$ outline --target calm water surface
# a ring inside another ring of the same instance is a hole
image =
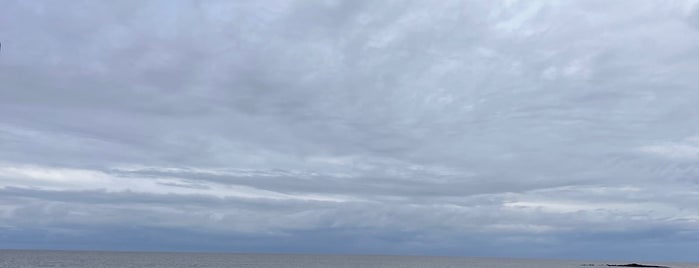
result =
[[[442,257],[388,256],[336,255],[318,255],[250,254],[210,253],[161,253],[139,252],[100,252],[78,251],[40,251],[18,250],[0,250],[0,268],[49,267],[102,268],[127,267],[171,268],[192,267],[245,267],[258,268],[287,267],[292,268],[339,267],[371,267],[384,268],[403,267],[407,268],[418,267],[459,267],[490,268],[531,267],[544,268],[591,267],[586,265],[592,264],[598,267],[606,267],[604,262],[586,261],[528,260]],[[675,268],[699,268],[699,264],[659,263]]]

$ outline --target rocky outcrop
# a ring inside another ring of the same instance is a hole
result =
[[[607,266],[614,267],[647,267],[664,268],[670,268],[666,266],[650,265],[646,265],[634,263],[630,263],[632,264],[617,264],[619,265],[611,264],[607,264]]]

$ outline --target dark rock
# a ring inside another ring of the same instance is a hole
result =
[[[617,265],[611,264],[607,264],[607,266],[616,267],[646,267],[663,268],[670,268],[666,266],[650,265],[646,265],[634,263],[630,263],[632,264],[621,264]]]

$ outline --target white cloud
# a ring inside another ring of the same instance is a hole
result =
[[[6,164],[0,167],[0,187],[21,187],[42,190],[77,191],[94,190],[102,190],[108,192],[128,192],[150,194],[170,194],[210,196],[220,198],[232,197],[273,199],[278,200],[307,200],[341,202],[345,201],[339,196],[326,196],[319,194],[296,195],[258,189],[253,187],[230,184],[219,184],[211,182],[199,182],[180,178],[160,177],[117,176],[100,171],[80,169],[56,168],[24,165],[20,166]],[[182,169],[165,169],[170,171]],[[219,171],[212,174],[221,174]],[[248,173],[243,176],[250,176]]]
[[[696,136],[687,138],[680,142],[668,142],[650,145],[641,146],[639,150],[643,152],[660,156],[672,159],[685,160],[699,160],[699,140]]]

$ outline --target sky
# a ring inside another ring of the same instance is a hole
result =
[[[699,261],[699,76],[699,1],[273,1],[26,1],[4,0],[0,14],[0,248],[438,255],[501,257]]]

